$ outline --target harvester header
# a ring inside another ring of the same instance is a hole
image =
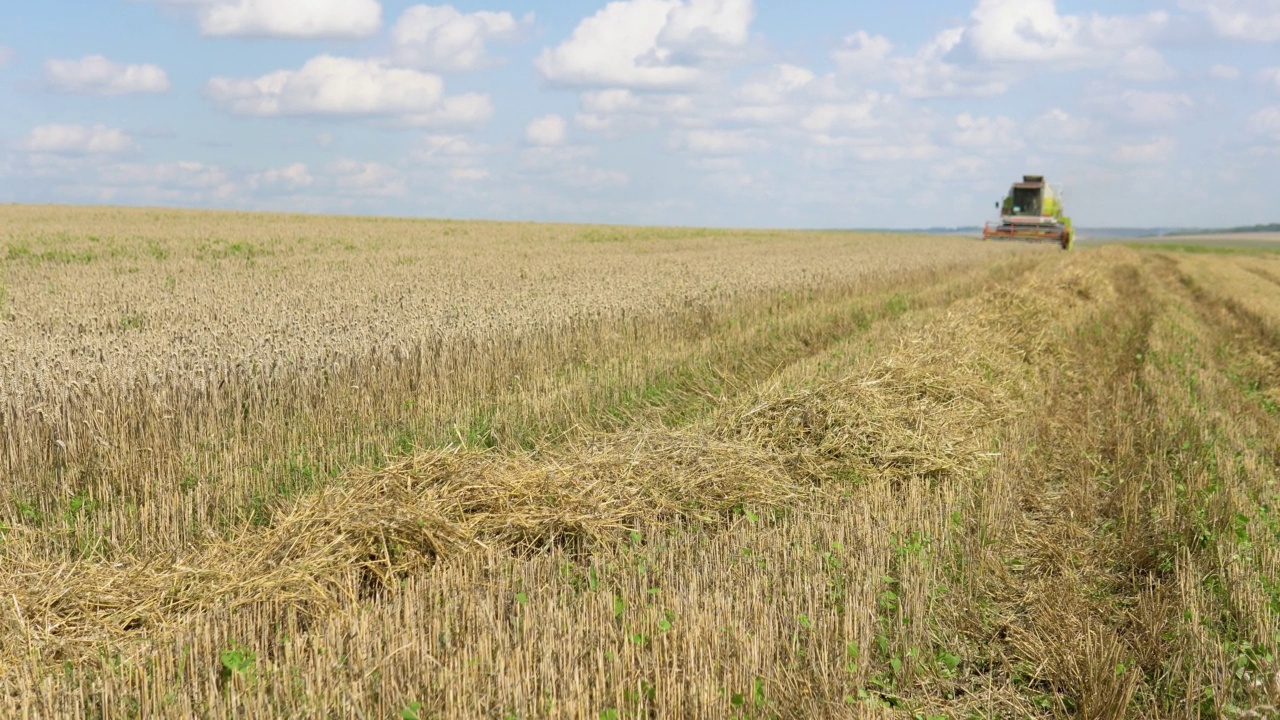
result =
[[[986,224],[983,234],[984,240],[1015,240],[1035,242],[1055,242],[1065,249],[1071,249],[1074,237],[1071,219],[1064,214],[1060,196],[1040,175],[1024,175],[1022,181],[1014,183],[1005,199],[996,205],[1001,211],[1001,221],[999,225]]]

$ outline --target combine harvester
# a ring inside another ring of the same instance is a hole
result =
[[[984,240],[1017,240],[1035,242],[1055,242],[1065,250],[1071,248],[1074,237],[1071,219],[1064,215],[1059,194],[1045,182],[1043,176],[1025,175],[1022,182],[1015,183],[1002,203],[996,203],[1001,210],[1001,223],[994,227],[988,222],[984,228],[983,235]]]

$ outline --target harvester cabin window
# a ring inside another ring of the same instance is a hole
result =
[[[1013,192],[1013,211],[1015,215],[1027,215],[1036,216],[1041,215],[1041,204],[1042,190],[1039,188],[1015,188]]]

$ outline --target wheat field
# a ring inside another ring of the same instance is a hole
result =
[[[202,717],[413,718],[1264,718],[1280,707],[1280,504],[1280,255],[1109,247],[1064,253],[1053,248],[889,234],[596,227],[5,205],[0,225],[0,716],[30,718]]]

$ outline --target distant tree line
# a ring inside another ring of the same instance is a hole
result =
[[[1262,224],[1250,226],[1229,228],[1218,232],[1229,233],[1246,233],[1269,232],[1280,232],[1280,223],[1272,223],[1268,224]]]

